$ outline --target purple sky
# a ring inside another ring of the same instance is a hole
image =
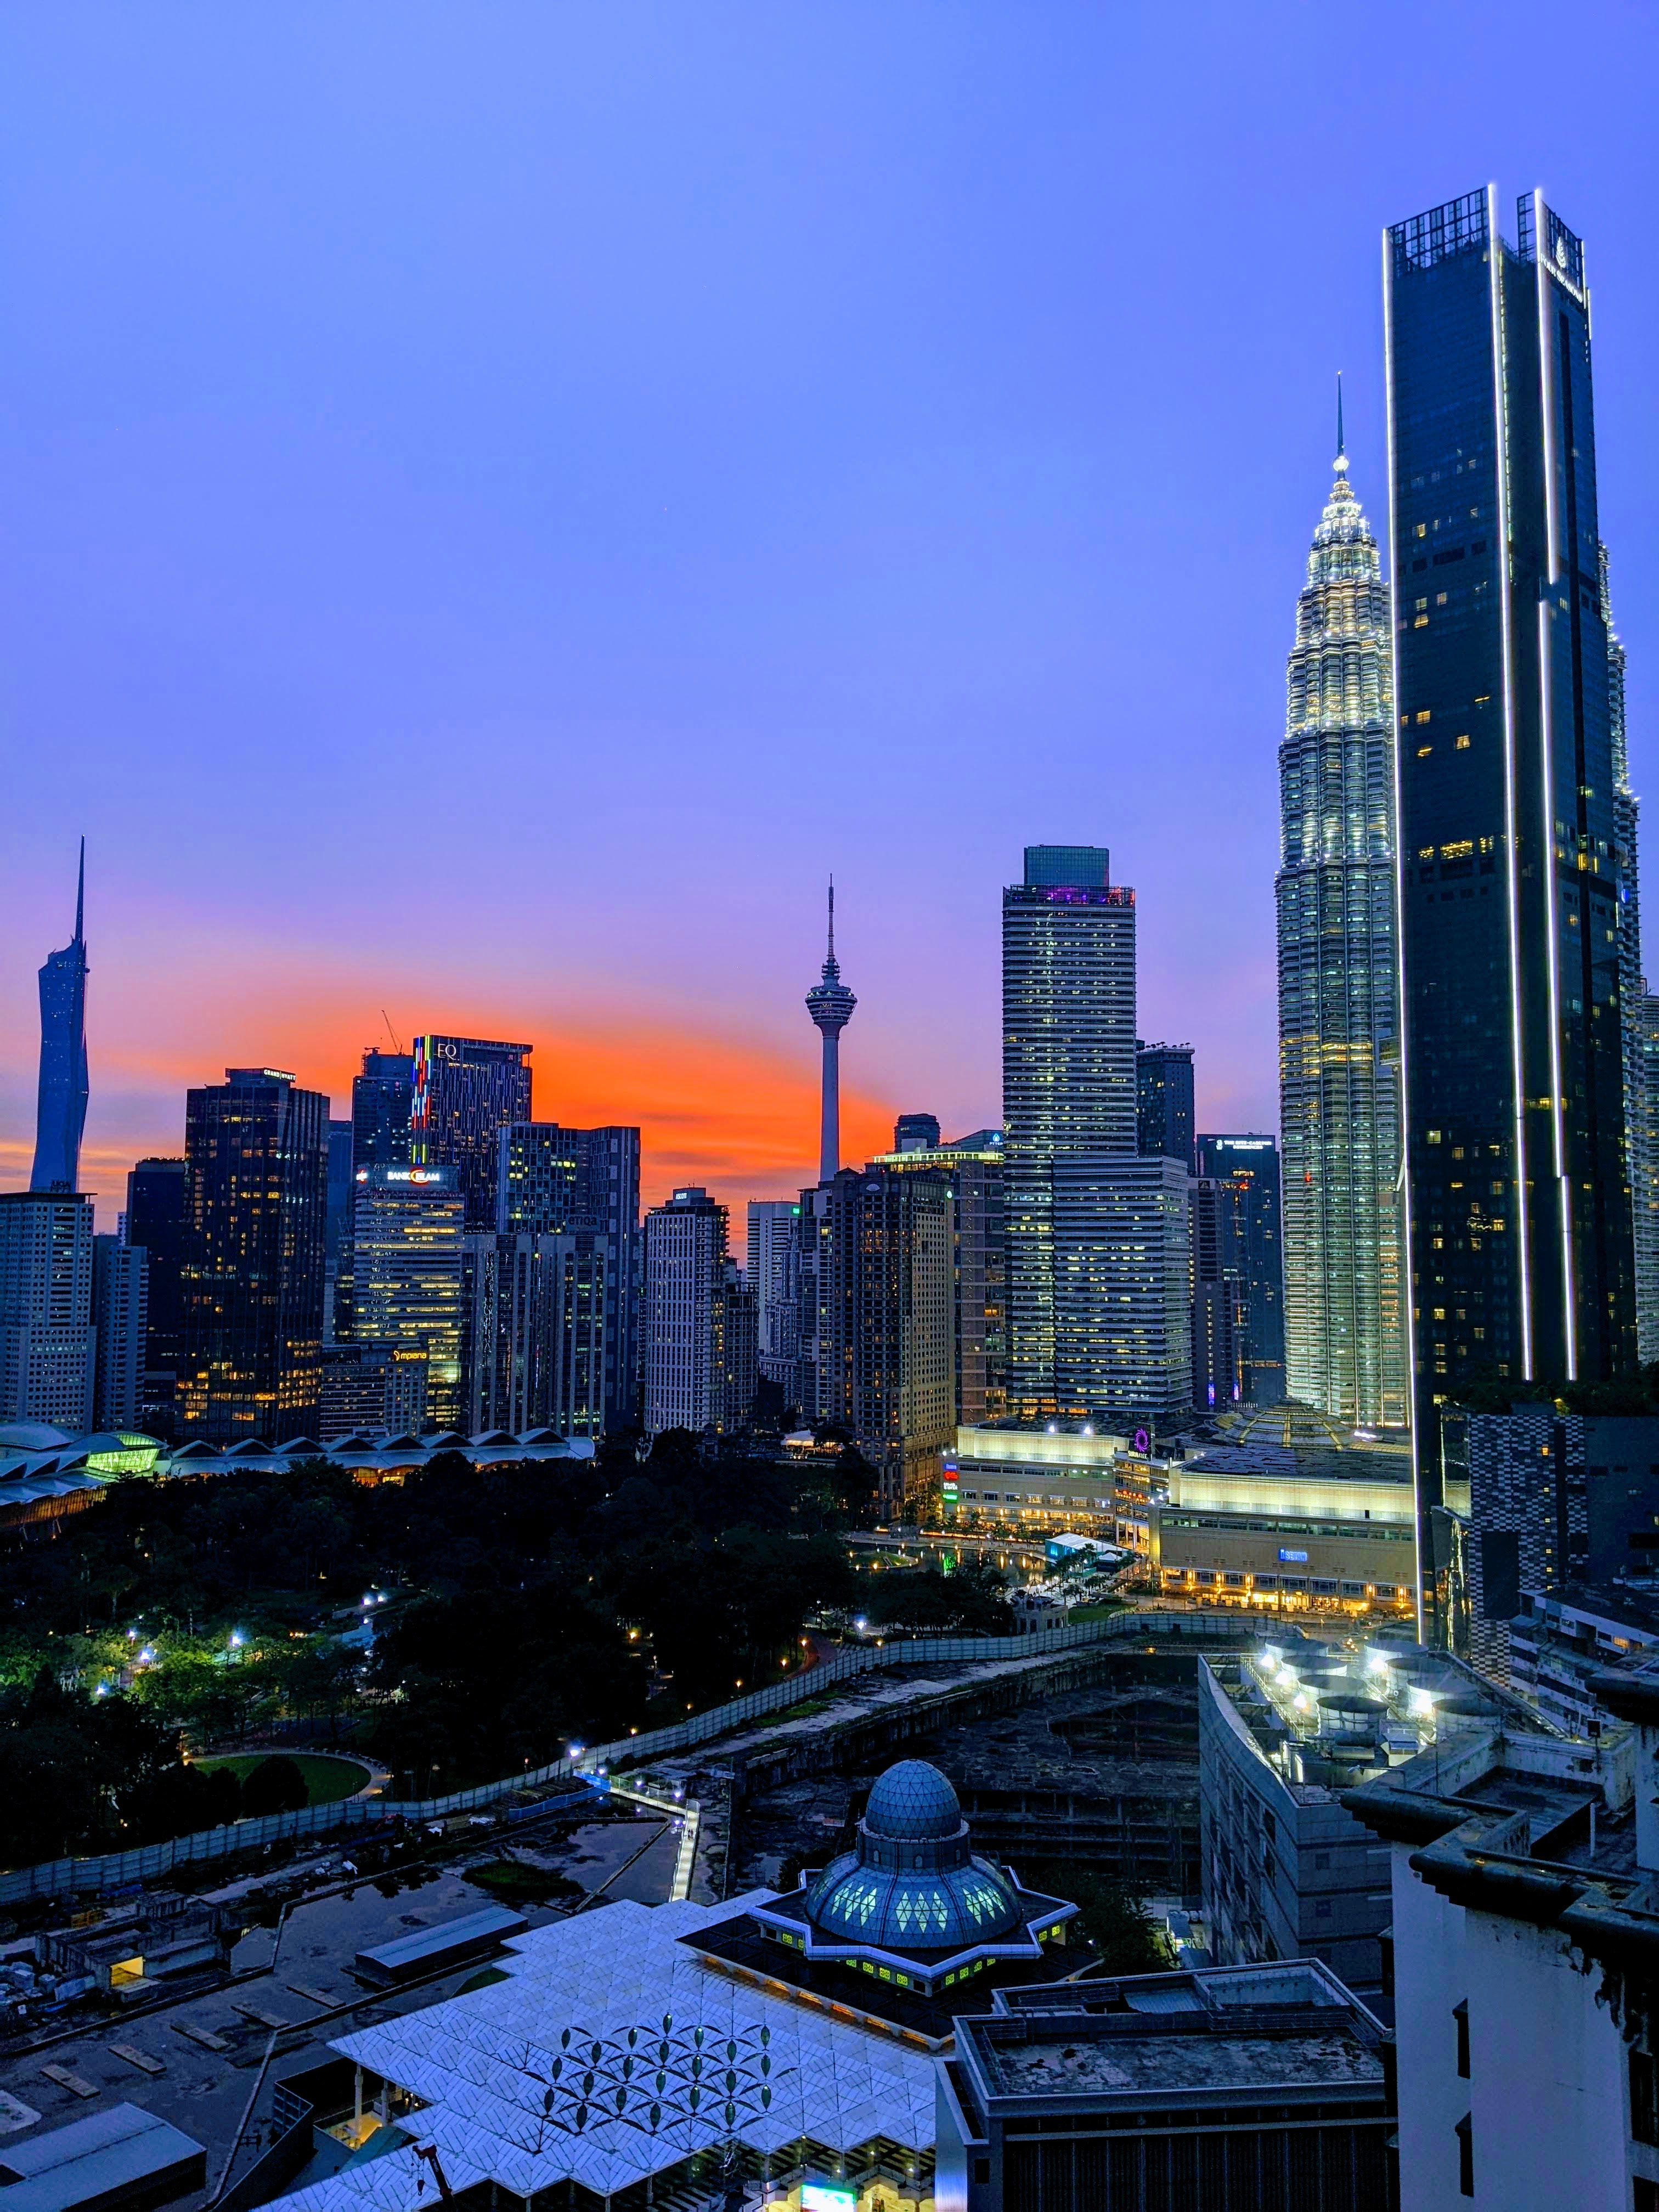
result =
[[[1602,519],[1631,665],[1633,779],[1656,791],[1656,29],[1646,7],[1188,8],[834,0],[834,5],[92,6],[67,3],[0,17],[0,231],[4,960],[0,965],[0,1183],[22,1179],[33,1137],[35,968],[69,933],[75,836],[89,838],[93,1173],[109,1218],[126,1159],[179,1145],[182,1088],[236,1060],[274,1058],[338,1095],[380,1020],[535,1038],[538,1112],[647,1121],[649,1182],[697,1171],[730,1196],[789,1188],[814,1159],[815,1038],[799,1001],[819,963],[823,878],[836,871],[845,972],[861,1002],[842,1050],[860,1146],[893,1109],[936,1110],[951,1134],[1000,1115],[998,893],[1028,839],[1103,842],[1140,896],[1142,1033],[1195,1042],[1202,1125],[1276,1127],[1273,894],[1284,663],[1307,544],[1329,480],[1333,373],[1346,371],[1354,484],[1381,526],[1380,227],[1496,176],[1506,207],[1536,181],[1587,241],[1595,301]]]

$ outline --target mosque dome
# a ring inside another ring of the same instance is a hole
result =
[[[892,1840],[955,1838],[963,1826],[958,1799],[947,1778],[934,1765],[919,1759],[904,1759],[885,1771],[870,1792],[863,1823],[873,1836]]]
[[[1015,1887],[1004,1869],[973,1854],[956,1793],[945,1776],[926,1761],[902,1760],[882,1776],[871,1792],[854,1851],[840,1855],[811,1883],[803,1902],[816,1945],[844,1943],[908,1953],[954,1952],[969,1945],[995,1942],[1024,1929],[1024,1914]]]

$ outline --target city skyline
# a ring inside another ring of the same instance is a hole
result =
[[[1269,1127],[1273,1091],[1271,873],[1284,608],[1306,550],[1305,486],[1327,458],[1329,376],[1346,369],[1357,480],[1382,480],[1379,228],[1484,172],[1510,191],[1536,174],[1595,240],[1606,366],[1597,387],[1607,538],[1630,658],[1632,784],[1651,783],[1654,430],[1642,403],[1655,307],[1642,272],[1640,76],[1611,21],[1584,31],[1579,96],[1559,111],[1526,60],[1528,9],[1495,46],[1476,21],[1438,25],[1435,82],[1391,46],[1329,99],[1329,57],[1287,21],[1206,17],[1203,36],[1062,9],[1042,40],[1000,19],[850,13],[811,26],[715,7],[624,52],[614,28],[535,23],[462,41],[421,18],[387,73],[378,39],[344,21],[323,33],[330,67],[279,27],[112,34],[90,54],[45,21],[0,30],[21,118],[11,287],[21,340],[0,368],[16,780],[0,841],[24,963],[0,976],[0,1171],[27,1177],[33,970],[63,936],[62,884],[84,826],[97,882],[86,1177],[106,1225],[128,1161],[175,1148],[183,1089],[269,1054],[339,1102],[386,1006],[398,1025],[532,1038],[550,1112],[642,1122],[649,1176],[781,1196],[811,1171],[815,1054],[798,995],[823,955],[808,884],[836,872],[860,1009],[842,1054],[846,1158],[866,1158],[919,1089],[953,1128],[996,1115],[995,894],[1007,846],[1072,834],[1111,845],[1141,896],[1143,1033],[1193,1039],[1206,1126]],[[520,823],[560,858],[514,869],[507,832]],[[1182,276],[1224,208],[1237,246]],[[377,116],[374,157],[347,115]]]

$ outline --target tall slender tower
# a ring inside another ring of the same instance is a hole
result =
[[[1502,237],[1494,186],[1393,226],[1383,238],[1384,326],[1389,371],[1398,769],[1407,1230],[1412,1291],[1414,1446],[1426,1631],[1444,1632],[1452,1554],[1435,1544],[1443,1522],[1438,1410],[1467,1384],[1613,1379],[1630,1373],[1638,1357],[1621,1010],[1620,824],[1606,610],[1601,574],[1589,305],[1583,243],[1535,192],[1520,201],[1516,244]],[[1476,1517],[1470,1582],[1486,1575],[1486,1536]]]
[[[838,1069],[839,1036],[856,1008],[856,996],[842,983],[834,946],[834,890],[831,878],[828,897],[828,949],[820,981],[806,994],[805,1006],[823,1039],[820,1183],[832,1182],[840,1167]]]
[[[82,838],[75,934],[70,945],[51,954],[39,974],[41,1030],[37,1115],[37,1140],[31,1180],[33,1191],[74,1193],[78,1189],[78,1164],[89,1091],[85,1026],[87,961],[83,938],[84,842]]]
[[[1377,545],[1348,479],[1339,385],[1335,478],[1312,543],[1288,666],[1286,732],[1280,748],[1281,866],[1277,877],[1286,1393],[1336,1419],[1364,1426],[1405,1425],[1407,1402],[1398,1183],[1401,1158],[1389,591],[1382,580]]]

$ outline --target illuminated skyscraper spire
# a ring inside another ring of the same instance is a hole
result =
[[[1334,481],[1313,541],[1289,665],[1286,733],[1280,749],[1281,867],[1277,879],[1287,1394],[1342,1421],[1365,1425],[1404,1424],[1407,1414],[1399,1212],[1400,1132],[1389,592],[1382,580],[1377,548],[1348,479],[1339,378]]]
[[[854,993],[842,983],[834,944],[834,892],[832,878],[829,887],[827,956],[823,967],[821,981],[806,994],[805,1006],[823,1039],[820,1182],[830,1182],[840,1167],[838,1073],[838,1037],[857,1006]]]
[[[50,954],[40,974],[41,1039],[37,1114],[37,1139],[31,1182],[32,1190],[75,1193],[78,1188],[78,1162],[88,1098],[88,1059],[85,1034],[86,953],[83,938],[84,842],[82,839],[75,936],[68,947]]]

